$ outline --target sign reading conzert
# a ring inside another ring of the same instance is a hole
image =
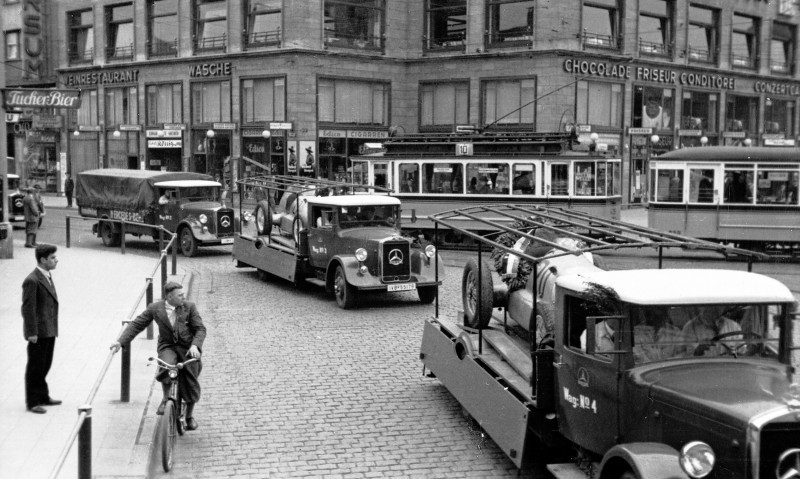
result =
[[[59,108],[80,109],[80,90],[50,90],[28,89],[2,89],[4,103],[5,107],[37,108]]]

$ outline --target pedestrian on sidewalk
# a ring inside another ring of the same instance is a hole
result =
[[[129,345],[132,340],[152,322],[156,321],[159,331],[157,347],[158,358],[171,365],[186,361],[189,357],[199,359],[187,365],[180,371],[180,394],[186,405],[185,413],[187,430],[195,430],[199,426],[193,415],[195,403],[200,399],[201,389],[198,378],[203,366],[200,360],[202,347],[206,334],[206,329],[194,303],[186,301],[181,284],[174,282],[168,282],[164,285],[165,299],[152,303],[142,313],[129,323],[116,342],[111,345],[111,350],[116,352],[123,346]],[[163,396],[156,414],[162,415],[169,393],[169,378],[167,370],[159,369],[155,378],[162,382]]]
[[[74,182],[71,177],[71,173],[67,173],[65,182],[64,186],[64,190],[67,201],[67,207],[70,208],[72,207],[72,202],[74,187]]]
[[[45,215],[45,206],[41,196],[41,186],[37,183],[34,187],[34,196],[36,200],[40,213],[37,227],[40,228],[42,227],[43,218]]]
[[[34,195],[34,188],[27,188],[25,197],[23,199],[23,209],[26,226],[26,238],[25,247],[30,248],[34,248],[36,245],[36,237],[41,211]]]
[[[32,413],[43,414],[47,412],[43,406],[58,405],[63,401],[51,398],[46,378],[53,361],[55,340],[58,335],[58,315],[59,303],[52,277],[52,271],[56,268],[58,261],[56,255],[57,247],[49,244],[36,245],[35,256],[37,266],[22,283],[22,310],[24,337],[28,341],[27,350],[28,360],[25,373],[26,408]]]

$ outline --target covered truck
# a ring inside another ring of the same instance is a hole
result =
[[[158,226],[178,235],[181,252],[188,257],[197,254],[198,247],[233,243],[235,217],[233,209],[226,206],[220,192],[221,184],[205,174],[186,172],[172,172],[114,169],[97,169],[78,173],[76,180],[76,199],[80,216],[125,221],[125,234],[150,235],[157,240],[159,234]],[[117,246],[121,242],[122,228],[121,222],[99,221],[93,228],[106,246]]]

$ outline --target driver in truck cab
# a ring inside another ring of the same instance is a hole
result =
[[[603,321],[598,321],[595,325],[595,352],[601,353],[615,350],[615,334],[619,327],[619,320],[616,318],[609,318]],[[585,329],[580,336],[581,349],[586,352],[587,342],[587,333]]]
[[[740,325],[735,321],[725,316],[732,312],[732,308],[721,306],[714,307],[704,307],[700,313],[685,324],[682,331],[685,341],[692,343],[686,354],[697,356],[717,356],[724,353],[725,349],[721,344],[711,345],[710,341],[718,336],[741,331]]]

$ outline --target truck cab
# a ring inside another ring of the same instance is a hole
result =
[[[8,195],[9,214],[8,215],[7,221],[12,222],[24,222],[24,213],[23,200],[25,195],[19,190],[20,183],[20,179],[18,175],[14,174],[7,174],[8,188],[9,188]],[[0,183],[0,194],[3,194],[2,189],[2,183]],[[2,209],[2,204],[0,204],[0,212]],[[2,217],[1,213],[0,218]]]

